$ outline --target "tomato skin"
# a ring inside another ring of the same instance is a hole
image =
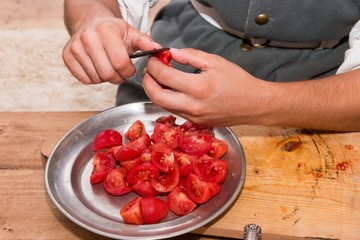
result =
[[[149,181],[139,181],[133,185],[133,190],[138,194],[144,197],[153,197],[159,194],[159,192],[154,189],[151,185]]]
[[[168,172],[161,175],[156,179],[151,179],[150,182],[151,186],[157,191],[161,193],[167,193],[172,191],[179,183],[180,178],[179,169],[175,168],[174,168]]]
[[[128,142],[124,144],[119,148],[115,154],[115,158],[121,162],[124,161],[132,160],[140,156],[151,144],[151,140],[149,135],[148,134],[144,134],[137,139],[133,141]]]
[[[90,176],[90,183],[92,184],[96,184],[102,182],[106,177],[110,171],[116,167],[116,161],[114,157],[110,154],[106,152],[104,152],[98,151],[100,152],[95,152],[95,154],[93,158],[93,168],[92,172]]]
[[[126,132],[124,136],[132,141],[137,139],[143,135],[146,134],[146,129],[144,124],[140,120],[136,120],[129,128]]]
[[[124,205],[122,209],[120,210],[120,214],[122,217],[124,222],[130,224],[134,224],[138,225],[143,224],[145,223],[142,217],[141,207],[140,204],[143,197],[137,197]]]
[[[149,181],[153,179],[158,179],[159,177],[159,170],[151,163],[143,163],[130,170],[126,176],[126,180],[130,185],[134,185],[135,184],[139,181]]]
[[[170,170],[174,168],[175,160],[173,152],[171,148],[164,144],[153,144],[151,150],[151,161],[159,170],[160,171],[165,173],[170,171]]]
[[[110,148],[114,146],[117,146],[122,145],[122,137],[120,133],[118,131],[110,129],[106,129],[106,130],[101,131],[94,137],[93,144],[93,151],[97,151]]]
[[[145,197],[140,201],[140,205],[142,214],[142,218],[145,224],[152,224],[159,223],[167,214],[169,210],[167,203],[165,201],[155,197]]]
[[[222,157],[223,157],[228,150],[228,145],[226,141],[219,139],[215,137],[212,138],[211,149],[207,154],[212,157],[220,159]]]
[[[108,174],[103,183],[104,184],[104,188],[106,192],[112,195],[118,196],[123,195],[132,191],[132,188],[126,184],[125,179],[125,178],[127,171],[123,168],[113,168]]]
[[[160,61],[169,66],[172,66],[171,63],[170,64],[172,58],[171,53],[168,49],[167,51],[158,52],[152,55],[156,57],[160,60]]]
[[[209,157],[205,155],[204,156],[200,158],[195,160],[193,163],[193,168],[195,173],[201,180],[209,182],[218,183],[222,183],[226,178],[228,170],[228,164],[223,160],[218,159],[210,157]]]
[[[170,194],[167,197],[167,203],[170,210],[174,213],[179,216],[183,216],[193,211],[197,206],[197,204],[192,201],[187,195],[180,187],[176,187],[176,188],[172,190]]]
[[[184,152],[191,155],[197,156],[201,156],[211,150],[212,136],[208,134],[204,134],[193,132],[188,132],[184,134],[180,134],[177,139],[178,139],[178,144],[180,149]]]
[[[221,186],[219,185],[220,184],[203,181],[195,174],[191,174],[187,177],[186,184],[186,193],[189,198],[194,202],[198,204],[202,204],[206,202],[211,198],[216,195],[220,192]]]

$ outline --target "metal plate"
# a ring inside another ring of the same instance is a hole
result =
[[[137,196],[134,192],[118,197],[107,194],[104,190],[102,184],[91,185],[89,179],[92,169],[92,142],[95,135],[103,129],[115,129],[124,133],[135,120],[141,120],[150,134],[158,117],[170,115],[169,113],[151,103],[132,103],[103,111],[83,121],[67,133],[55,147],[47,162],[45,174],[45,182],[47,191],[52,201],[62,213],[75,223],[97,234],[117,239],[163,239],[187,233],[209,223],[229,208],[239,194],[243,186],[245,175],[245,156],[241,145],[234,133],[228,128],[214,128],[217,137],[226,140],[229,144],[229,151],[224,157],[230,166],[226,181],[222,185],[221,192],[206,203],[200,206],[190,214],[180,217],[170,212],[160,223],[147,225],[133,225],[124,223],[119,213],[123,205]],[[182,124],[185,120],[177,116],[177,124]]]

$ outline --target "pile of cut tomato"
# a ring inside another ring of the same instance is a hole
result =
[[[170,211],[179,216],[183,216],[193,211],[198,206],[205,203],[220,192],[221,184],[225,181],[228,170],[228,165],[226,161],[221,159],[228,150],[227,142],[216,137],[212,128],[195,124],[189,121],[176,125],[176,118],[172,115],[157,118],[151,135],[139,119],[133,123],[124,134],[112,129],[107,129],[98,133],[93,140],[94,155],[93,160],[93,170],[90,177],[90,184],[103,184],[105,191],[109,194],[116,196],[124,195],[130,192],[136,192],[138,196],[123,206],[119,213],[125,222],[131,224],[152,224],[160,222]]]

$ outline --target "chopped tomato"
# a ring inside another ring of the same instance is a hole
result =
[[[139,225],[140,224],[144,224],[144,219],[143,221],[140,203],[143,198],[144,197],[138,197],[123,205],[125,206],[121,209],[120,214],[122,217],[124,222],[130,224],[135,224]]]
[[[188,154],[186,154],[180,151],[174,151],[175,163],[175,168],[176,166],[179,170],[181,176],[187,176],[193,172],[192,162],[195,161],[196,157]]]
[[[123,195],[132,191],[132,188],[126,184],[128,183],[125,182],[125,178],[127,171],[123,168],[113,168],[108,174],[103,183],[104,183],[104,188],[107,193],[118,196]]]
[[[209,182],[218,183],[222,183],[226,178],[228,170],[228,164],[223,160],[218,159],[210,157],[209,157],[205,155],[204,156],[197,159],[193,162],[193,168],[196,175],[198,175],[201,180]]]
[[[208,134],[204,134],[193,132],[188,132],[184,134],[180,134],[177,139],[178,139],[178,144],[180,149],[184,152],[188,154],[197,156],[201,156],[211,150],[212,136]]]
[[[125,134],[126,138],[130,139],[132,141],[139,138],[141,136],[145,134],[146,134],[146,132],[145,125],[140,120],[136,120],[129,128]]]
[[[154,143],[163,143],[169,145],[170,147],[174,149],[178,147],[177,137],[180,133],[180,129],[177,127],[164,123],[156,123],[154,129],[154,131],[151,137]]]
[[[155,197],[144,197],[140,202],[141,210],[142,214],[142,218],[145,224],[152,224],[159,223],[167,214],[169,210],[167,203],[163,200]]]
[[[172,168],[173,170],[175,162],[174,155],[172,149],[168,146],[164,144],[159,143],[157,144],[153,144],[151,148],[151,162],[162,172],[169,172]]]
[[[150,153],[146,152],[145,152],[138,157],[132,160],[124,161],[122,161],[120,165],[126,169],[128,171],[129,171],[135,167],[143,163],[150,162],[151,162],[151,157]]]
[[[160,61],[169,66],[172,66],[171,63],[170,64],[172,58],[171,53],[168,49],[167,51],[164,51],[158,52],[152,55],[156,57],[160,60]]]
[[[137,166],[129,171],[126,177],[126,181],[131,185],[133,185],[137,183],[139,181],[149,181],[153,179],[157,179],[159,176],[159,170],[151,163],[144,163]]]
[[[196,124],[192,122],[187,120],[182,124],[178,127],[184,132],[196,132],[205,134],[214,135],[214,133],[212,127],[205,126]]]
[[[174,188],[178,185],[180,177],[179,170],[176,168],[174,168],[168,172],[161,175],[160,175],[158,179],[154,179],[150,180],[150,182],[153,188],[157,191],[163,193],[171,192]]]
[[[189,198],[196,203],[201,204],[205,203],[206,202],[211,198],[217,194],[219,193],[221,188],[219,184],[203,181],[195,174],[191,174],[187,177],[186,184],[186,193]]]
[[[167,124],[171,126],[175,126],[176,118],[175,116],[174,118],[174,116],[170,114],[170,115],[157,118],[155,122],[158,123]]]
[[[212,138],[211,149],[207,154],[212,157],[220,159],[228,150],[228,145],[226,141],[219,139],[215,137]]]
[[[114,146],[117,146],[122,145],[122,138],[121,134],[117,131],[115,130],[107,129],[98,133],[95,137],[93,141],[93,150],[96,151],[97,151],[110,148]]]
[[[116,167],[116,161],[112,155],[106,152],[96,152],[93,158],[93,169],[90,178],[90,183],[93,184],[103,182],[109,172]]]
[[[154,189],[151,185],[149,181],[143,181],[141,180],[139,181],[133,185],[133,190],[138,194],[145,197],[153,197],[159,194],[159,192]]]
[[[193,211],[197,206],[197,204],[192,201],[187,195],[180,187],[176,187],[167,197],[167,202],[169,209],[177,215],[179,216],[183,216]]]
[[[124,161],[132,160],[140,156],[151,144],[151,140],[149,134],[145,134],[133,141],[128,142],[124,144],[119,148],[115,154],[115,158],[121,162]]]

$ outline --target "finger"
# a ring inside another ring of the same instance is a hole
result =
[[[66,52],[64,50],[62,57],[65,64],[74,77],[84,84],[91,84],[92,82],[91,80],[86,73],[81,65],[77,60],[72,54],[66,54]]]
[[[171,50],[172,60],[183,65],[189,65],[196,69],[198,69],[202,71],[206,71],[210,64],[208,60],[209,54],[198,50],[188,48],[186,49],[176,49],[172,48]]]

